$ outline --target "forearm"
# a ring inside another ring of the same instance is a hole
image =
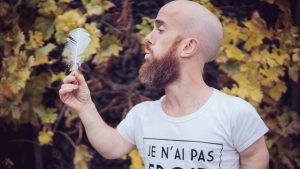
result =
[[[88,138],[90,142],[97,151],[105,158],[117,158],[118,154],[115,154],[115,151],[122,143],[120,136],[116,130],[106,124],[101,117],[97,111],[93,103],[91,105],[81,112],[79,112],[79,116],[85,128]]]

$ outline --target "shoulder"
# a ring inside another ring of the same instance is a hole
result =
[[[135,105],[136,106],[133,106],[129,113],[140,114],[147,113],[145,112],[150,112],[158,108],[159,105],[160,107],[160,101],[158,100],[154,101],[144,101]]]
[[[219,90],[216,90],[217,100],[217,102],[223,106],[227,107],[231,109],[233,109],[237,111],[241,111],[248,110],[252,111],[255,110],[254,106],[253,106],[247,101],[237,96],[235,96],[229,95]]]

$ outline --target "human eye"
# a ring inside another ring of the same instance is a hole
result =
[[[164,29],[161,27],[159,27],[155,29],[159,32],[157,33],[160,33],[164,32]]]
[[[159,29],[156,30],[160,33],[161,33],[165,30]]]

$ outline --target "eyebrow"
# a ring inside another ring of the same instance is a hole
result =
[[[161,26],[166,26],[166,23],[164,21],[157,19],[155,21],[155,25],[157,28]]]

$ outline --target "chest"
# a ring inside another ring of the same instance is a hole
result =
[[[230,127],[229,127],[218,119],[207,116],[199,117],[181,122],[171,122],[159,116],[146,117],[138,120],[136,138],[137,147],[142,157],[147,168],[173,168],[214,168],[219,168],[215,166],[221,166],[222,156],[225,154],[238,159],[237,153],[232,146],[230,135]]]

